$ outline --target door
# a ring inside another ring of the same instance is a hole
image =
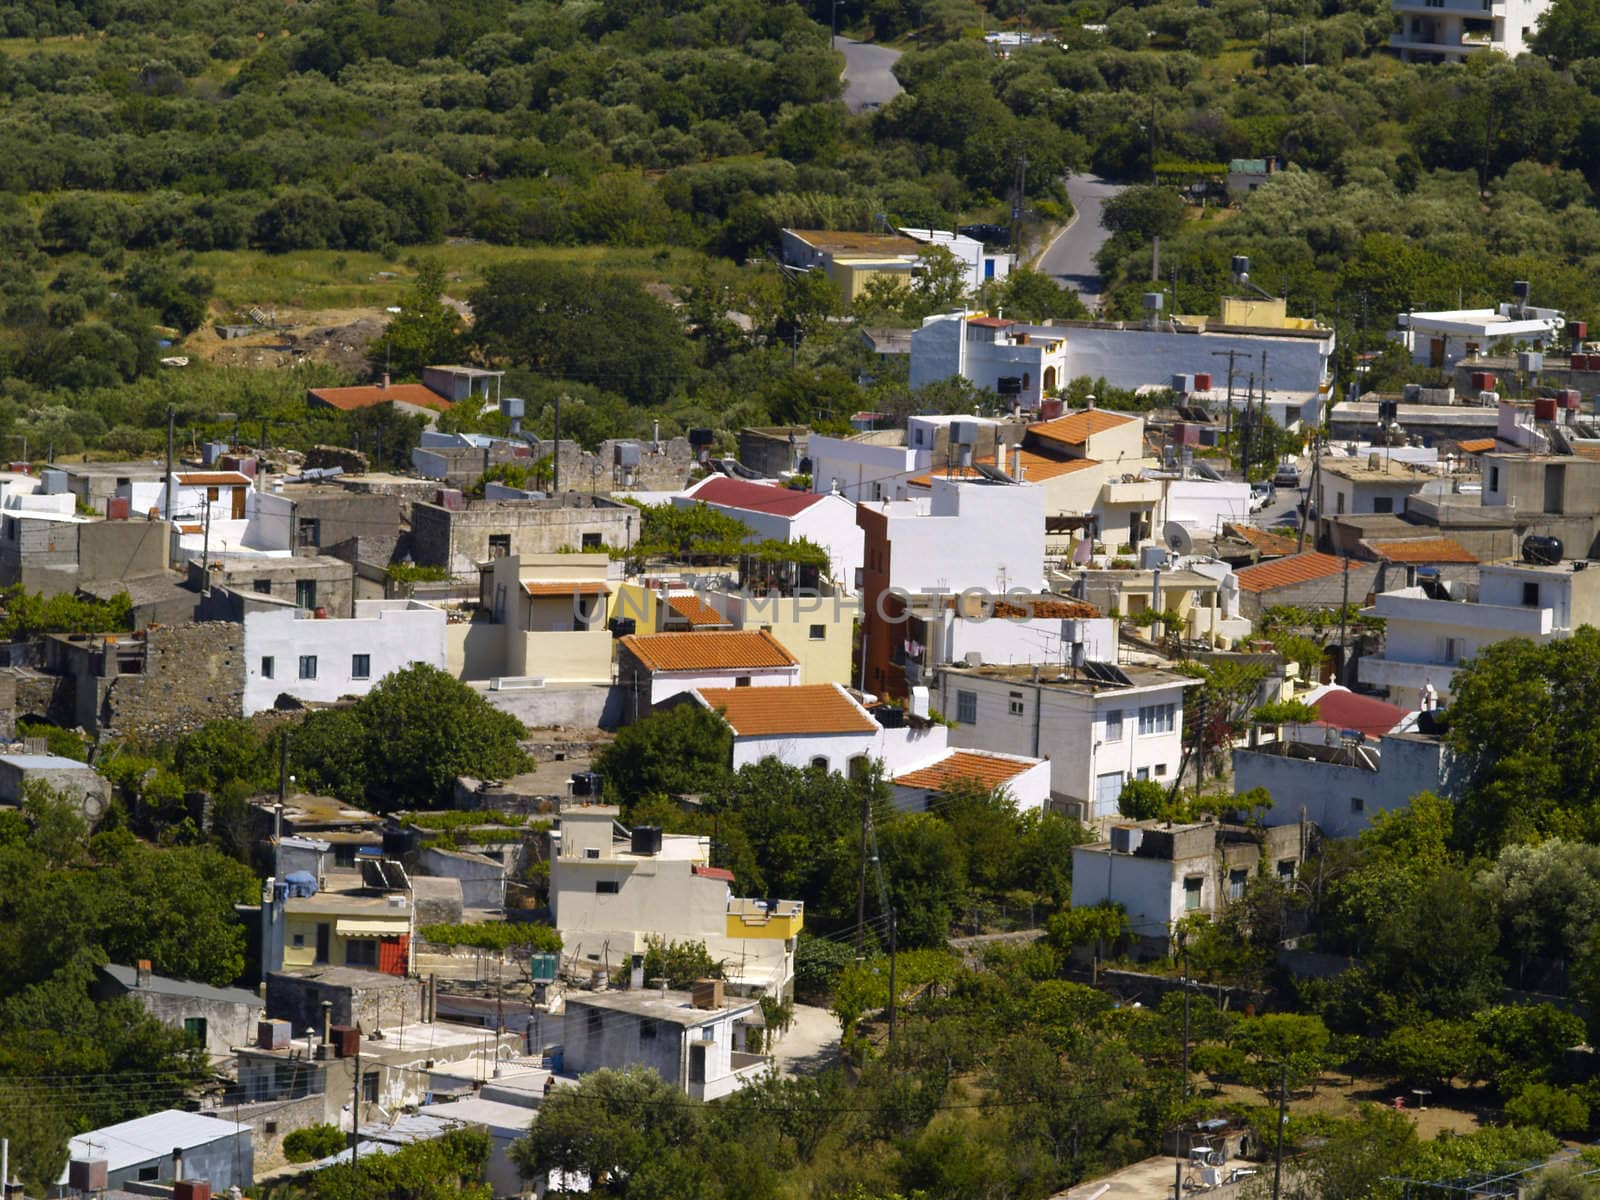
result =
[[[234,487],[231,492],[231,514],[233,519],[237,520],[244,519],[246,514],[246,490],[242,487]]]
[[[1430,343],[1430,365],[1437,370],[1445,366],[1446,342],[1444,338],[1431,338]]]
[[[1123,772],[1118,771],[1097,775],[1095,793],[1091,815],[1095,817],[1116,816],[1118,811],[1117,804],[1123,785],[1125,776]]]
[[[380,972],[403,977],[407,972],[408,948],[408,939],[406,935],[382,937],[379,943],[377,965]]]
[[[325,964],[330,961],[331,945],[331,927],[329,923],[324,922],[317,925],[316,942],[316,956],[315,960],[317,964]]]

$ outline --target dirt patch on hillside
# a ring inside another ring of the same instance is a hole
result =
[[[367,372],[369,346],[383,331],[392,315],[385,311],[369,309],[337,310],[300,313],[279,309],[276,315],[278,325],[240,338],[224,338],[212,324],[192,333],[183,346],[188,353],[213,364],[261,368],[297,366],[308,362],[330,365],[352,374],[363,375]]]

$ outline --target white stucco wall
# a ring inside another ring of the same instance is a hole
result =
[[[1297,824],[1303,816],[1325,835],[1338,838],[1353,837],[1369,827],[1375,813],[1405,809],[1413,797],[1425,791],[1445,794],[1444,750],[1438,741],[1415,735],[1385,736],[1378,743],[1379,770],[1372,771],[1351,765],[1326,763],[1249,750],[1236,750],[1233,755],[1235,794],[1264,786],[1273,797],[1273,806],[1261,814],[1262,823],[1269,827]]]
[[[655,673],[651,680],[650,703],[656,705],[669,698],[693,689],[735,687],[739,678],[750,678],[750,686],[791,686],[799,683],[799,666],[764,668],[743,668],[717,671],[695,672]]]
[[[1174,480],[1167,485],[1165,521],[1177,522],[1206,535],[1220,534],[1223,523],[1246,521],[1249,516],[1249,486],[1242,482],[1218,482],[1206,480]]]
[[[1044,534],[1046,490],[1035,484],[1006,485],[934,478],[928,511],[920,513],[909,505],[892,509],[886,525],[890,548],[890,585],[912,593],[930,593],[937,589],[959,591],[969,588],[986,589],[998,596],[1011,589],[1041,590],[1044,580]]]
[[[886,445],[813,434],[808,443],[808,453],[813,465],[813,491],[826,493],[836,490],[847,500],[856,501],[903,497],[905,479],[929,466],[930,456],[927,450],[919,451],[904,445]]]
[[[861,756],[883,762],[886,775],[892,776],[938,758],[949,746],[949,729],[935,723],[919,730],[908,726],[896,729],[881,729],[874,733],[793,735],[735,738],[733,760],[734,769],[773,757],[788,765],[805,768],[821,757],[827,759],[828,770],[846,774],[851,760]]]
[[[245,716],[271,708],[280,694],[286,693],[304,701],[332,702],[349,695],[364,695],[387,674],[420,661],[446,671],[446,619],[443,610],[415,601],[357,601],[355,618],[316,620],[294,609],[246,613],[244,620],[245,676],[243,707]],[[360,680],[351,676],[354,655],[367,655],[370,661],[369,677]],[[299,678],[301,656],[316,656],[316,679]],[[273,658],[273,676],[268,678],[262,674],[263,658]]]
[[[1183,866],[1168,859],[1148,858],[1113,852],[1105,848],[1080,846],[1073,849],[1072,907],[1083,907],[1106,903],[1117,903],[1123,905],[1133,932],[1141,937],[1159,936],[1174,918],[1184,913]],[[1208,892],[1214,897],[1215,883],[1208,877],[1202,887],[1202,909],[1208,909]]]
[[[942,636],[925,661],[930,665],[965,662],[967,653],[977,652],[987,664],[1008,665],[1018,663],[1062,663],[1066,658],[1065,643],[1070,621],[1059,618],[1016,619],[1005,617],[994,617],[987,619],[959,618],[947,611]],[[1082,632],[1086,659],[1094,661],[1115,661],[1117,652],[1116,623],[1107,618],[1089,618],[1071,621],[1071,626]]]

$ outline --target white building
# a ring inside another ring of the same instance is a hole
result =
[[[1331,329],[1283,315],[1281,301],[1256,306],[1268,311],[1251,319],[1243,302],[1233,302],[1237,320],[1260,320],[1262,325],[1209,322],[1207,318],[1186,316],[1157,324],[1066,321],[1035,325],[994,317],[947,313],[930,316],[913,335],[909,380],[913,387],[960,375],[1025,409],[1036,409],[1041,399],[1076,378],[1105,379],[1110,386],[1130,390],[1171,387],[1174,376],[1211,375],[1211,387],[1199,393],[1207,401],[1226,401],[1224,362],[1232,350],[1245,374],[1268,355],[1269,411],[1289,423],[1319,415],[1318,406],[1331,392],[1335,335]],[[1241,379],[1236,372],[1236,403],[1242,403]],[[1235,315],[1225,300],[1225,316]]]
[[[846,437],[812,435],[807,452],[812,462],[813,490],[820,493],[835,492],[851,501],[904,500],[914,494],[914,478],[938,468],[958,468],[973,462],[995,463],[998,449],[1000,469],[1010,469],[1009,448],[1021,440],[1022,432],[1016,423],[981,417],[926,414],[909,417],[905,429],[871,431]]]
[[[1004,278],[1010,271],[1014,256],[1006,252],[989,250],[978,240],[951,231],[924,229],[902,229],[893,235],[843,231],[797,230],[785,228],[780,233],[781,253],[785,266],[803,270],[823,270],[840,288],[848,302],[857,298],[873,278],[888,276],[909,285],[920,266],[919,260],[930,245],[938,245],[953,255],[962,268],[966,294],[975,295],[985,282]]]
[[[710,631],[628,635],[617,641],[617,681],[627,697],[624,702],[626,720],[638,719],[669,698],[692,689],[727,687],[789,687],[799,684],[800,662],[780,643],[765,630],[745,631]]]
[[[891,778],[894,804],[903,811],[922,812],[936,809],[950,791],[961,786],[1003,790],[1021,812],[1044,811],[1049,806],[1051,767],[1047,760],[983,751],[951,749],[932,762],[904,772]]]
[[[442,609],[414,600],[357,600],[354,619],[321,619],[289,602],[265,596],[249,596],[250,608],[243,614],[245,669],[243,712],[245,716],[273,708],[279,696],[287,694],[301,701],[331,703],[344,697],[364,695],[389,673],[419,662],[447,670],[446,617]]]
[[[1362,683],[1387,688],[1391,701],[1406,709],[1420,708],[1423,689],[1431,684],[1442,704],[1450,696],[1457,667],[1492,643],[1521,637],[1540,643],[1567,636],[1582,625],[1600,625],[1600,569],[1583,559],[1549,566],[1510,562],[1481,565],[1475,600],[1459,585],[1410,586],[1379,594],[1365,613],[1386,621],[1383,653],[1360,658],[1357,675]]]
[[[854,503],[839,495],[802,491],[713,475],[690,487],[672,502],[679,508],[702,503],[739,520],[750,529],[749,542],[769,541],[792,542],[805,538],[829,554],[828,577],[844,588],[852,588],[862,561],[862,532],[855,522]]]
[[[989,667],[942,669],[938,676],[937,708],[957,723],[949,736],[953,746],[1050,759],[1052,802],[1087,820],[1115,816],[1123,784],[1132,778],[1171,784],[1182,762],[1183,692],[1196,681],[1185,676],[1149,667],[1091,668]]]
[[[975,294],[984,283],[999,281],[1007,277],[1015,264],[1015,256],[1009,252],[991,250],[980,240],[947,230],[901,227],[899,233],[917,242],[927,245],[938,245],[950,252],[962,266],[968,293]]]
[[[1380,451],[1373,451],[1364,462],[1324,457],[1320,465],[1318,494],[1313,500],[1323,518],[1348,514],[1387,514],[1404,515],[1408,500],[1441,477],[1429,466],[1389,458]]]
[[[1460,360],[1494,352],[1499,343],[1525,343],[1536,349],[1555,341],[1566,323],[1560,310],[1506,304],[1493,308],[1401,313],[1397,318],[1398,329],[1389,336],[1410,351],[1413,361],[1440,369],[1451,369]],[[1505,6],[1540,11],[1546,6],[1543,0],[1491,0],[1497,8]],[[1429,0],[1396,0],[1397,6],[1415,4],[1419,10],[1437,14],[1453,10],[1425,7]],[[1407,17],[1408,29],[1413,21],[1430,19]],[[1484,47],[1457,48],[1466,53]],[[1447,21],[1450,17],[1436,16],[1432,20]],[[1462,0],[1445,0],[1453,6]]]
[[[1392,0],[1392,8],[1401,20],[1401,31],[1390,36],[1390,46],[1399,51],[1402,61],[1435,63],[1460,61],[1466,55],[1490,49],[1513,59],[1526,52],[1539,20],[1549,6],[1549,0]]]
[[[785,995],[792,983],[794,950],[804,917],[802,901],[742,899],[732,895],[732,872],[710,865],[710,838],[664,834],[658,829],[625,830],[616,822],[620,811],[613,806],[568,804],[562,808],[557,845],[550,862],[550,900],[553,923],[563,936],[565,971],[580,974],[594,967],[616,967],[645,952],[650,939],[703,942],[712,958],[723,963],[725,977],[732,986],[775,996]]]
[[[906,628],[905,669],[908,684],[924,683],[924,674],[947,664],[1070,664],[1075,652],[1092,661],[1117,661],[1118,625],[1091,604],[1052,595],[1037,595],[990,603],[974,598],[949,597],[942,607],[913,615]]]
[[[173,473],[171,488],[164,481],[134,481],[117,487],[116,496],[128,499],[132,513],[166,517],[173,522],[173,566],[204,557],[251,555],[290,557],[294,552],[295,505],[293,499],[257,490],[251,477],[236,471],[190,471]],[[169,489],[172,509],[168,513]]]

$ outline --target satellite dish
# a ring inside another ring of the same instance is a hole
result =
[[[1193,553],[1193,544],[1190,534],[1182,524],[1177,522],[1168,522],[1163,528],[1163,539],[1170,552],[1175,556],[1183,556]]]

